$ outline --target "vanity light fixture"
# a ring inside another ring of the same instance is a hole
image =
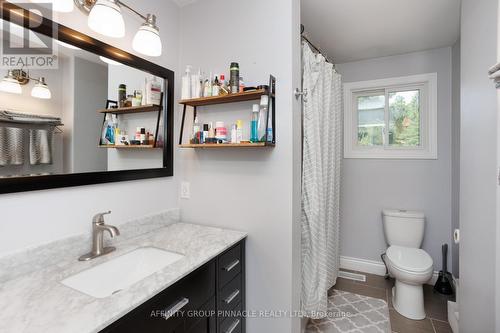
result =
[[[154,57],[159,57],[162,53],[162,44],[157,24],[155,15],[149,14],[145,16],[119,0],[74,0],[75,5],[84,13],[88,15],[88,24],[91,29],[96,32],[110,37],[119,38],[125,36],[125,23],[120,9],[124,7],[145,21],[138,30],[133,40],[133,49],[137,52],[141,54]]]
[[[0,83],[0,91],[10,93],[17,94],[21,94],[22,92],[22,88],[19,82],[14,75],[12,70],[9,70],[8,73]]]
[[[94,31],[103,35],[115,38],[120,38],[125,36],[125,23],[121,13],[121,9],[117,0],[97,0],[90,11],[88,18],[88,26]]]
[[[135,36],[133,40],[133,49],[138,52],[149,56],[156,57],[161,56],[162,52],[162,44],[161,39],[159,33],[159,29],[156,24],[156,15],[148,14],[146,18],[146,22],[142,24]]]
[[[74,8],[74,1],[72,0],[31,0],[32,3],[41,3],[39,4],[48,3],[52,3],[52,9],[53,11],[65,13],[72,12]]]
[[[51,99],[51,92],[46,82],[44,77],[37,78],[33,78],[29,76],[29,74],[21,69],[17,69],[15,70],[8,70],[7,76],[0,82],[0,91],[16,94],[22,94],[22,85],[28,84],[30,80],[35,81],[36,83],[31,92],[31,96],[36,98],[45,99]]]
[[[111,59],[101,56],[100,55],[100,60],[110,65],[118,66],[122,66],[123,64],[120,63]]]
[[[45,81],[45,77],[41,77],[36,81],[38,81],[33,88],[31,92],[31,96],[36,98],[45,99],[51,99],[51,92],[48,87]]]

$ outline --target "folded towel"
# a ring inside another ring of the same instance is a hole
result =
[[[53,139],[54,127],[50,127],[49,129],[30,129],[30,165],[53,164],[52,150],[53,152]]]
[[[488,70],[488,74],[490,75],[498,71],[500,71],[500,62],[498,63],[493,66]]]
[[[6,127],[0,127],[0,166],[19,165],[23,165],[25,158],[24,150],[25,144],[25,129],[20,128]]]
[[[43,124],[48,124],[52,125],[57,126],[61,125],[61,118],[57,117],[40,115],[20,113],[13,112],[9,111],[1,110],[0,113],[0,121],[13,122]]]
[[[492,80],[496,81],[500,81],[500,71],[498,71],[494,73],[489,75],[489,78]]]

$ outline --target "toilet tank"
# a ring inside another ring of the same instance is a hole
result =
[[[384,231],[386,241],[389,246],[394,245],[415,248],[420,248],[423,242],[425,227],[425,217],[423,212],[402,210],[383,210],[382,214]]]

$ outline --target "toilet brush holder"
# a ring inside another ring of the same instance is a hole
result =
[[[451,283],[451,274],[447,270],[447,255],[448,245],[443,243],[442,248],[443,264],[442,269],[439,273],[439,276],[434,286],[434,290],[439,293],[446,295],[452,295],[454,292]]]

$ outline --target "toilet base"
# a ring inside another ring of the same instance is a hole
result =
[[[407,284],[403,282],[396,280],[395,286],[392,289],[392,300],[394,309],[400,314],[405,317],[410,319],[417,320],[421,320],[426,318],[424,304],[423,285],[415,285]]]

